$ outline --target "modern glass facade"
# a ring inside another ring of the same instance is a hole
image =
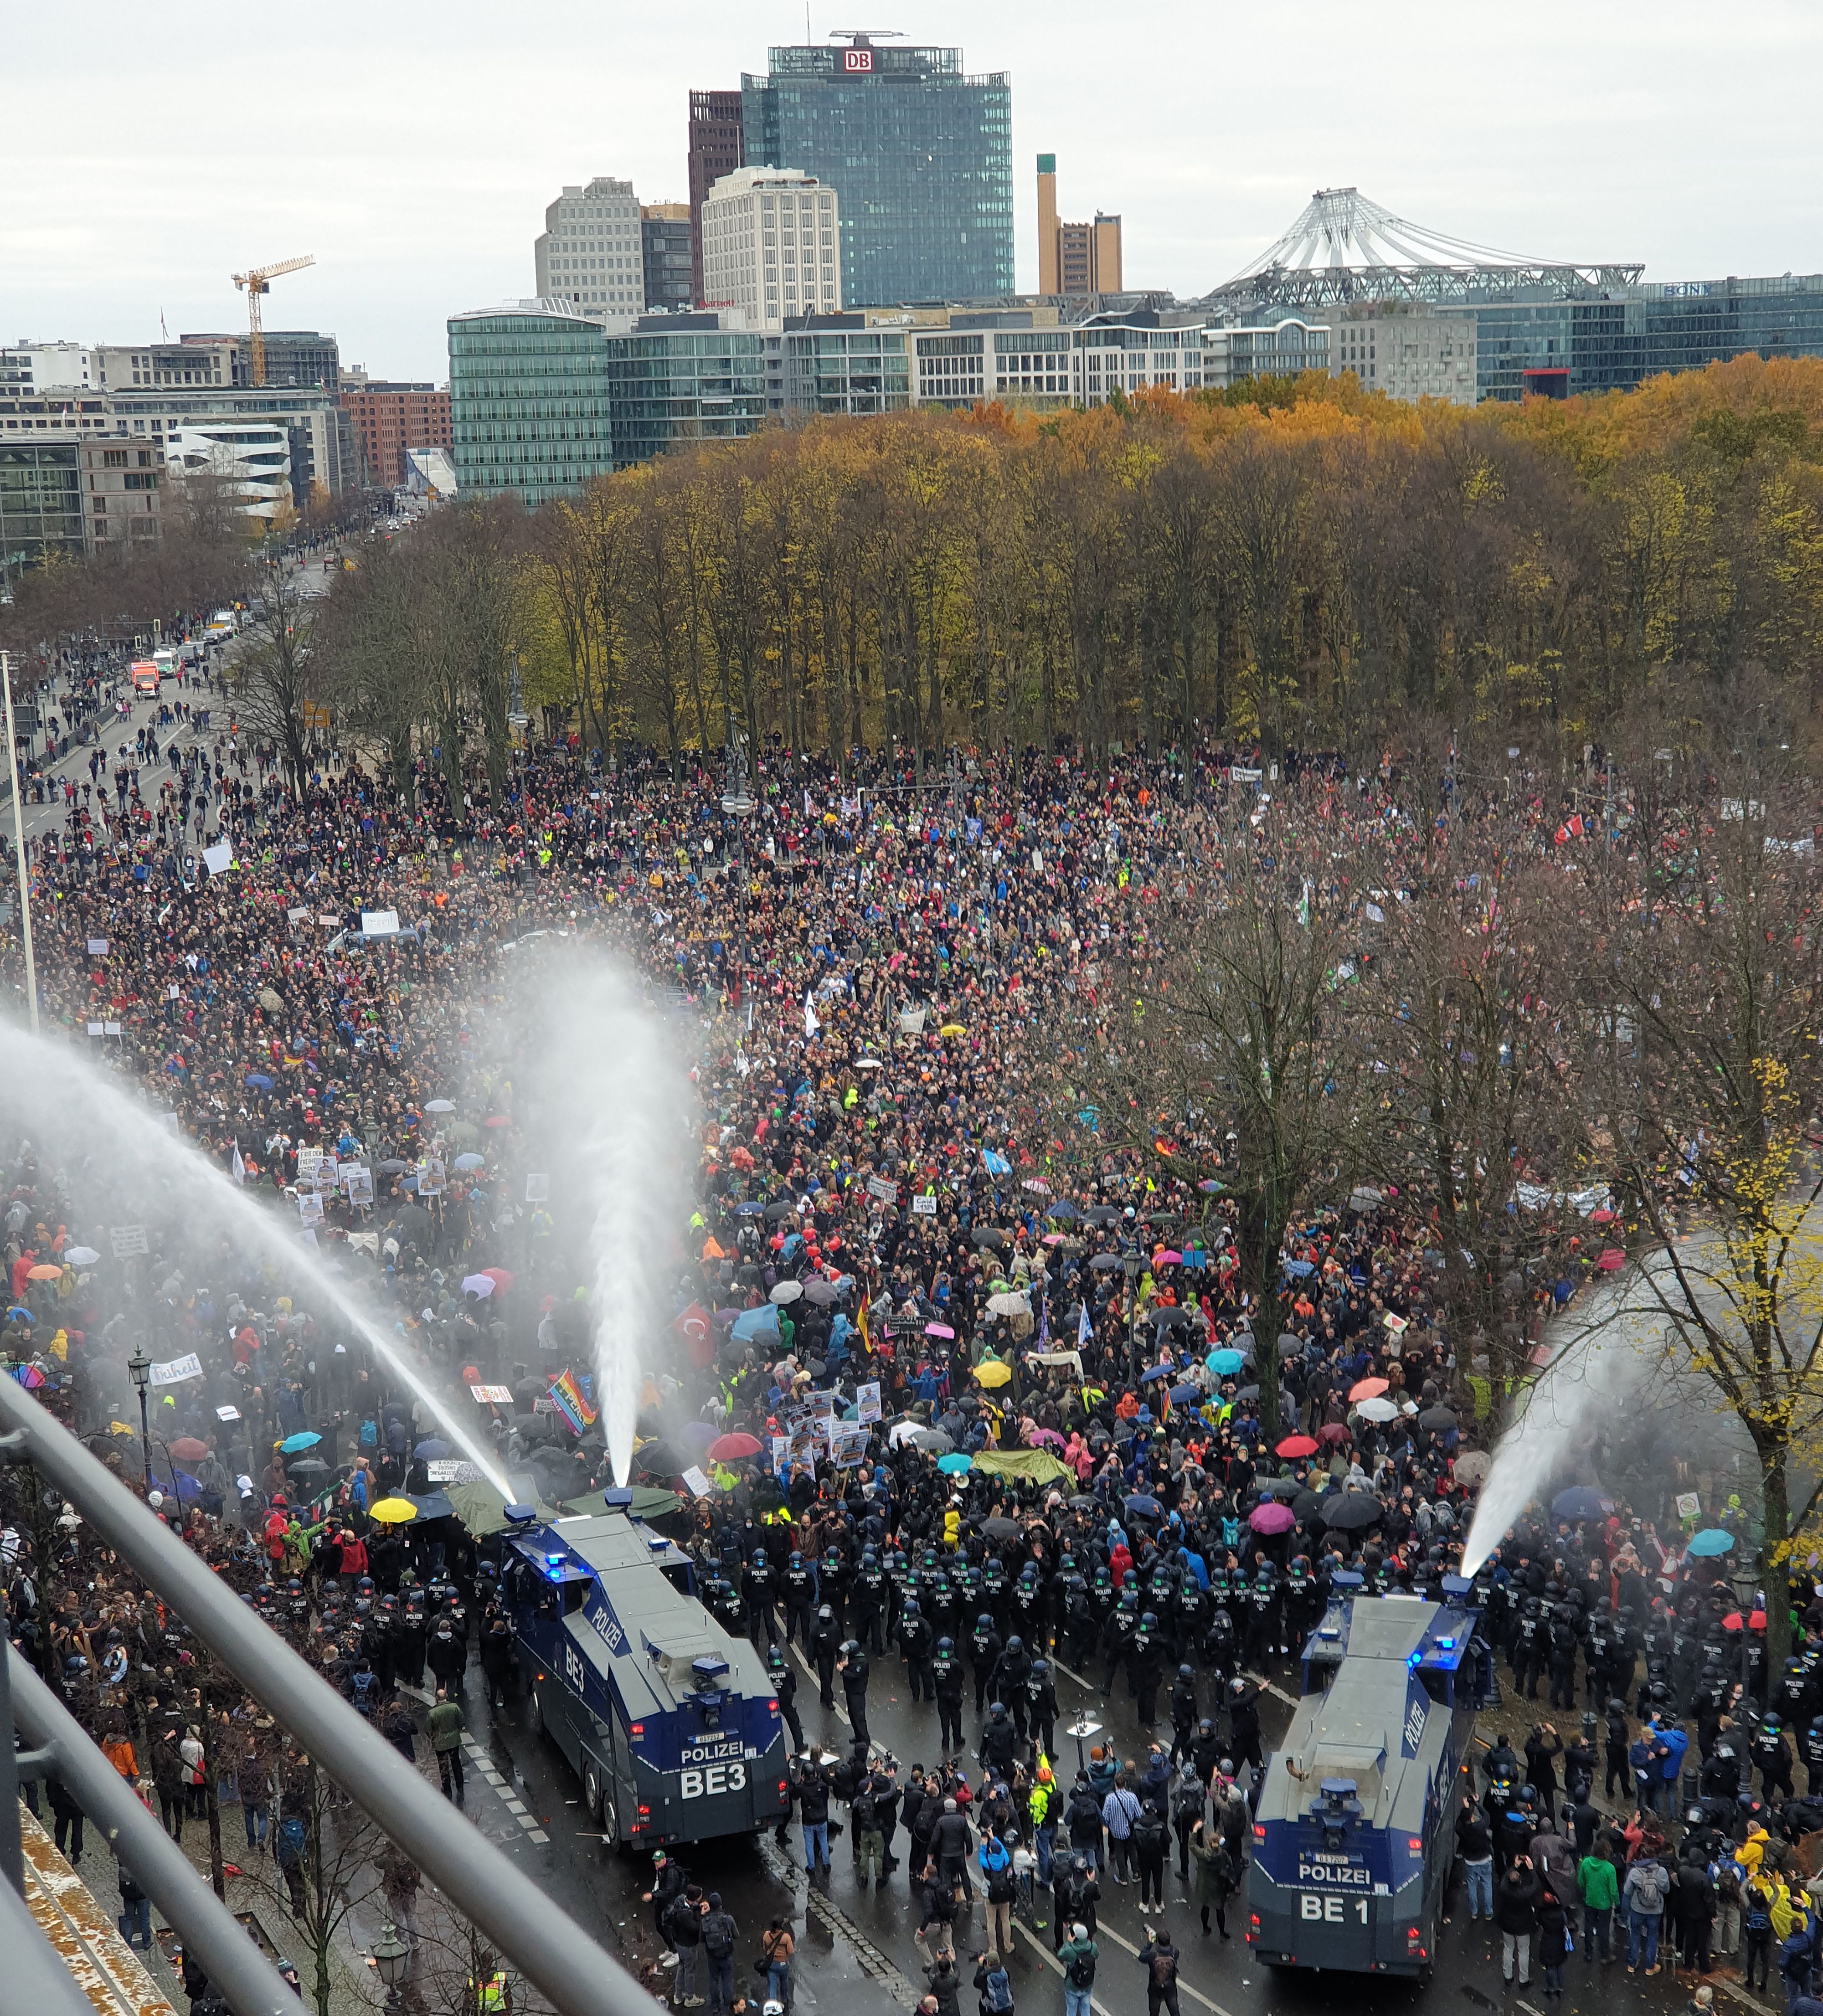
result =
[[[596,322],[529,305],[457,315],[448,322],[450,372],[451,452],[460,494],[480,495],[516,491],[529,507],[575,495],[614,465],[605,358],[607,340]]]
[[[19,567],[35,564],[48,553],[76,558],[85,550],[79,441],[0,443],[0,581]]]
[[[787,404],[794,411],[808,414],[872,414],[905,409],[910,404],[910,384],[905,336],[902,332],[818,326],[819,318],[805,329],[787,330],[784,341]]]
[[[667,318],[669,327],[604,339],[603,409],[611,411],[613,466],[623,468],[695,442],[740,438],[755,430],[766,416],[766,339],[761,334],[718,328],[713,315]]]
[[[743,76],[743,152],[747,164],[803,170],[835,189],[840,204],[843,305],[872,306],[1011,293],[1014,286],[1010,80],[1006,73],[967,76],[959,49],[876,46],[773,47],[767,76]]]

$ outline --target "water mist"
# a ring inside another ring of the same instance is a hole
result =
[[[539,992],[533,1050],[541,1112],[531,1131],[547,1134],[549,1165],[560,1172],[554,1201],[576,1202],[586,1228],[594,1342],[595,1394],[615,1482],[629,1480],[647,1343],[658,1343],[673,1315],[679,1236],[691,1211],[688,1175],[695,1103],[678,1040],[623,967],[598,949],[574,941],[548,949],[533,967]]]
[[[1578,1481],[1566,1475],[1580,1450],[1590,1448],[1663,1360],[1663,1316],[1638,1301],[1638,1276],[1623,1274],[1592,1289],[1583,1309],[1556,1319],[1555,1355],[1522,1402],[1522,1409],[1501,1436],[1465,1545],[1461,1573],[1470,1576],[1489,1557],[1530,1501],[1561,1477],[1565,1483]]]
[[[172,1134],[147,1108],[100,1070],[61,1042],[31,1035],[16,1025],[0,1020],[0,1111],[59,1154],[78,1148],[110,1170],[112,1186],[129,1196],[135,1188],[150,1198],[158,1193],[225,1233],[244,1252],[258,1252],[283,1273],[303,1276],[434,1416],[443,1433],[506,1498],[513,1494],[494,1462],[315,1253],[186,1139]]]

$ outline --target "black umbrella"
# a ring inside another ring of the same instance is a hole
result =
[[[1287,1361],[1302,1355],[1304,1349],[1303,1340],[1289,1336],[1281,1336],[1278,1341],[1277,1353],[1281,1361]]]
[[[1386,1515],[1386,1509],[1378,1498],[1367,1492],[1346,1490],[1330,1495],[1322,1515],[1324,1525],[1331,1528],[1347,1531],[1362,1530],[1380,1523]]]
[[[1438,1405],[1426,1409],[1416,1417],[1420,1427],[1431,1431],[1445,1433],[1458,1427],[1458,1418],[1455,1413],[1447,1406]]]
[[[1301,1491],[1291,1502],[1295,1515],[1300,1522],[1306,1522],[1320,1515],[1330,1496],[1307,1489]]]
[[[768,1222],[776,1223],[795,1214],[795,1204],[789,1201],[780,1201],[769,1204],[766,1208],[765,1215]]]
[[[1260,1495],[1286,1500],[1292,1499],[1303,1492],[1303,1486],[1295,1478],[1275,1477],[1257,1479],[1256,1485]]]
[[[1003,1517],[994,1517],[983,1521],[982,1530],[988,1538],[1001,1540],[1018,1537],[1019,1528],[1015,1521]]]
[[[378,1162],[377,1168],[380,1172],[384,1174],[394,1174],[402,1172],[412,1165],[399,1158],[388,1158]]]
[[[978,1248],[1001,1248],[1007,1244],[1007,1236],[1003,1231],[993,1227],[976,1227],[971,1234],[972,1243]]]
[[[1121,1211],[1114,1207],[1104,1205],[1091,1208],[1083,1214],[1086,1222],[1096,1226],[1103,1226],[1119,1222],[1122,1216]]]
[[[1180,1305],[1164,1305],[1155,1312],[1156,1327],[1160,1332],[1190,1327],[1192,1322],[1191,1313],[1188,1309]]]
[[[307,1455],[288,1460],[285,1467],[291,1475],[298,1476],[329,1474],[329,1464],[319,1458]]]
[[[1075,1221],[1080,1215],[1075,1206],[1065,1200],[1057,1200],[1047,1207],[1045,1215],[1050,1219],[1061,1222]]]
[[[1068,1509],[1079,1513],[1100,1512],[1104,1509],[1100,1502],[1091,1495],[1079,1494],[1068,1500]]]
[[[1234,1397],[1237,1404],[1256,1400],[1259,1396],[1259,1388],[1257,1384],[1238,1389]]]
[[[682,1454],[667,1442],[659,1441],[646,1445],[632,1453],[633,1467],[643,1470],[650,1474],[668,1476],[679,1474],[695,1461],[694,1455]]]
[[[1099,1252],[1091,1258],[1090,1264],[1093,1271],[1106,1272],[1120,1269],[1123,1264],[1122,1257],[1118,1255]]]
[[[812,1359],[805,1362],[802,1369],[813,1378],[818,1378],[825,1375],[827,1368],[824,1360]]]

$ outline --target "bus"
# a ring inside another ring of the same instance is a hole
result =
[[[531,1726],[555,1741],[582,1784],[583,1807],[611,1846],[643,1849],[744,1834],[776,1824],[790,1810],[787,1751],[777,1701],[759,1655],[746,1640],[730,1637],[697,1599],[691,1557],[632,1515],[629,1491],[606,1491],[603,1512],[539,1522],[522,1508],[508,1507],[503,1580]]]
[[[1428,1978],[1435,1964],[1461,1795],[1469,1789],[1468,1750],[1475,1709],[1475,1613],[1449,1604],[1353,1595],[1361,1578],[1338,1572],[1325,1615],[1304,1648],[1304,1691],[1282,1743],[1269,1758],[1254,1824],[1246,1942],[1267,1966]]]
[[[135,660],[129,664],[129,680],[135,695],[156,699],[160,691],[160,671],[158,664],[152,660]]]

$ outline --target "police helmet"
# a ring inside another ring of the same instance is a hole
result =
[[[1194,1679],[1194,1670],[1193,1666],[1187,1663],[1180,1664],[1177,1676],[1180,1679],[1193,1683]]]
[[[1017,1634],[1009,1637],[1006,1644],[1006,1650],[1008,1654],[1019,1653],[1023,1651],[1022,1640]]]

